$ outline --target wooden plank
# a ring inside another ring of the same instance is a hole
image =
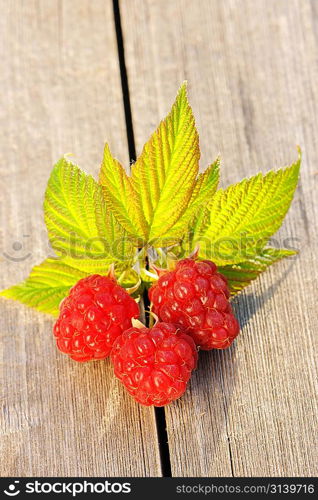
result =
[[[50,252],[42,218],[42,198],[52,164],[64,153],[72,152],[81,166],[96,176],[106,137],[117,156],[128,163],[128,152],[113,14],[111,0],[45,1],[3,1],[1,5],[1,42],[0,110],[1,129],[0,166],[1,288],[21,281],[34,263],[39,263]],[[51,333],[52,322],[50,318],[3,299],[0,304],[1,364],[1,445],[0,474],[4,476],[129,476],[160,475],[159,457],[154,412],[132,403],[114,378],[109,361],[80,365],[57,353]]]
[[[187,395],[166,410],[167,424],[173,474],[177,476],[245,476],[307,476],[316,474],[317,401],[314,386],[316,368],[313,351],[318,326],[314,291],[317,278],[317,206],[314,202],[314,191],[317,180],[317,103],[318,11],[316,2],[291,0],[246,0],[243,4],[238,0],[165,1],[161,0],[120,0],[134,129],[138,153],[160,119],[166,114],[180,84],[186,78],[189,82],[189,92],[201,138],[202,166],[207,166],[220,151],[223,161],[222,185],[237,181],[246,176],[294,161],[297,155],[295,145],[300,143],[304,152],[301,182],[285,225],[276,238],[282,246],[288,237],[297,238],[294,242],[300,250],[299,258],[285,261],[275,266],[236,300],[236,308],[243,330],[232,348],[224,352],[202,353],[199,367],[193,378]]]

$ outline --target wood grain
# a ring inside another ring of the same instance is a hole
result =
[[[51,253],[42,221],[42,197],[52,165],[63,153],[73,152],[82,168],[96,175],[106,137],[115,154],[128,163],[128,152],[118,60],[111,0],[62,0],[2,1],[1,3],[0,48],[2,67],[0,77],[0,174],[1,288],[18,282],[26,277],[31,267]],[[115,381],[108,361],[79,365],[60,355],[55,348],[51,332],[53,320],[20,305],[2,299],[0,305],[1,365],[1,422],[1,444],[0,475],[5,476],[131,476],[160,475],[160,470],[154,412],[134,405]]]
[[[246,176],[291,162],[296,158],[296,143],[303,147],[303,162],[300,186],[285,224],[276,237],[280,245],[291,245],[300,249],[299,258],[285,261],[276,265],[236,300],[236,308],[242,327],[242,333],[232,348],[224,352],[202,353],[198,370],[193,378],[187,395],[166,410],[167,424],[173,476],[308,476],[317,474],[317,393],[315,389],[317,361],[314,352],[317,342],[316,284],[317,280],[317,141],[318,13],[317,2],[305,0],[247,0],[243,3],[238,0],[203,0],[196,2],[189,0],[121,0],[121,6],[126,58],[137,152],[161,119],[166,114],[182,81],[188,79],[190,96],[201,138],[202,166],[207,166],[220,151],[223,161],[222,185],[237,181]]]

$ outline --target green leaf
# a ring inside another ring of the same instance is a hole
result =
[[[112,156],[107,143],[105,146],[103,159],[101,167],[99,181],[102,186],[105,197],[109,205],[120,223],[133,238],[141,245],[143,241],[147,236],[147,223],[143,213],[140,209],[137,202],[137,196],[133,186],[132,179],[127,174],[121,164]]]
[[[199,229],[194,235],[194,241],[200,244],[200,258],[210,258],[220,265],[238,263],[258,254],[272,235],[279,229],[288,210],[298,181],[301,158],[300,153],[297,162],[286,168],[275,171],[271,171],[265,175],[259,174],[229,187],[225,190],[221,189],[216,192],[211,203],[209,221],[203,232]]]
[[[218,157],[215,162],[208,167],[206,171],[199,176],[197,183],[191,198],[189,210],[191,212],[192,210],[195,219],[192,225],[192,230],[202,231],[209,218],[209,207],[218,186],[219,180],[220,160]]]
[[[217,188],[219,180],[220,159],[218,157],[206,170],[198,176],[187,208],[175,225],[164,235],[161,246],[168,246],[177,240],[183,238],[191,238],[191,237],[195,231],[199,232],[209,220],[209,205]]]
[[[137,195],[139,210],[143,212],[148,226],[148,233],[147,238],[149,243],[154,243],[156,239],[162,237],[178,220],[186,209],[191,198],[197,174],[200,154],[199,145],[199,140],[192,111],[187,99],[186,84],[182,84],[175,102],[169,114],[161,123],[144,147],[140,156],[132,167],[132,181]]]
[[[231,294],[232,295],[236,294],[248,285],[254,280],[272,264],[280,260],[285,257],[289,257],[294,255],[298,252],[292,250],[269,248],[264,248],[261,253],[253,258],[240,263],[222,266],[218,266],[218,271],[227,278]]]
[[[100,180],[107,202],[120,223],[139,246],[155,243],[158,238],[164,237],[166,232],[178,221],[187,208],[195,186],[200,154],[198,136],[193,115],[187,99],[186,83],[180,89],[175,102],[168,116],[164,119],[145,145],[141,154],[132,167],[132,175],[128,176],[122,166],[111,156],[108,146],[106,146],[100,174]]]
[[[45,196],[44,207],[45,219],[51,244],[56,251],[64,256],[66,264],[92,272],[106,271],[111,263],[116,262],[121,266],[129,266],[133,258],[134,252],[132,244],[123,228],[115,219],[108,208],[103,193],[102,188],[91,176],[86,174],[66,159],[62,158],[53,169],[48,184]]]
[[[63,261],[57,259],[49,258],[39,265],[34,267],[31,272],[29,277],[23,282],[0,292],[0,296],[19,301],[24,304],[37,310],[57,316],[60,302],[68,293],[71,287],[80,279],[89,274],[66,265]]]

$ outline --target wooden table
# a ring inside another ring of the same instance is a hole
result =
[[[202,168],[222,154],[222,185],[295,161],[297,143],[303,148],[303,163],[300,184],[286,222],[276,237],[280,244],[288,243],[300,249],[300,257],[278,263],[234,302],[243,330],[233,347],[223,352],[203,353],[187,394],[164,411],[169,446],[165,443],[164,422],[153,409],[137,406],[113,378],[109,361],[78,365],[57,352],[51,333],[52,318],[1,298],[0,328],[1,342],[1,475],[86,476],[157,476],[171,472],[175,476],[308,476],[317,473],[317,434],[314,348],[317,343],[317,275],[318,85],[318,0],[121,0],[113,5],[112,0],[1,0],[0,147],[0,225],[1,237],[0,286],[10,286],[26,277],[30,268],[50,253],[42,217],[43,193],[53,162],[70,151],[85,170],[96,175],[106,139],[115,155],[128,165],[160,120],[166,114],[183,79],[189,80],[189,93],[201,138]]]

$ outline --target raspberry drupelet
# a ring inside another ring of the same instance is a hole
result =
[[[139,308],[137,304],[122,287],[118,285],[115,279],[109,277],[97,275],[92,275],[82,279],[71,289],[69,294],[60,305],[60,313],[53,330],[59,350],[64,353],[69,355],[73,360],[81,362],[106,358],[109,354],[116,338],[132,325],[131,319],[139,317]]]
[[[123,384],[136,401],[146,406],[164,406],[177,399],[185,392],[187,384],[192,372],[196,366],[198,356],[195,344],[192,338],[187,335],[174,325],[160,322],[151,328],[130,328],[115,340],[111,355],[115,375]]]
[[[189,258],[178,262],[174,271],[169,271],[161,275],[157,283],[152,286],[149,291],[149,297],[152,303],[152,311],[158,316],[160,320],[172,323],[180,327],[193,338],[197,346],[204,350],[209,350],[214,348],[223,349],[229,347],[239,332],[239,324],[233,313],[229,300],[229,291],[226,279],[222,274],[218,273],[216,265],[209,260],[199,261]]]

